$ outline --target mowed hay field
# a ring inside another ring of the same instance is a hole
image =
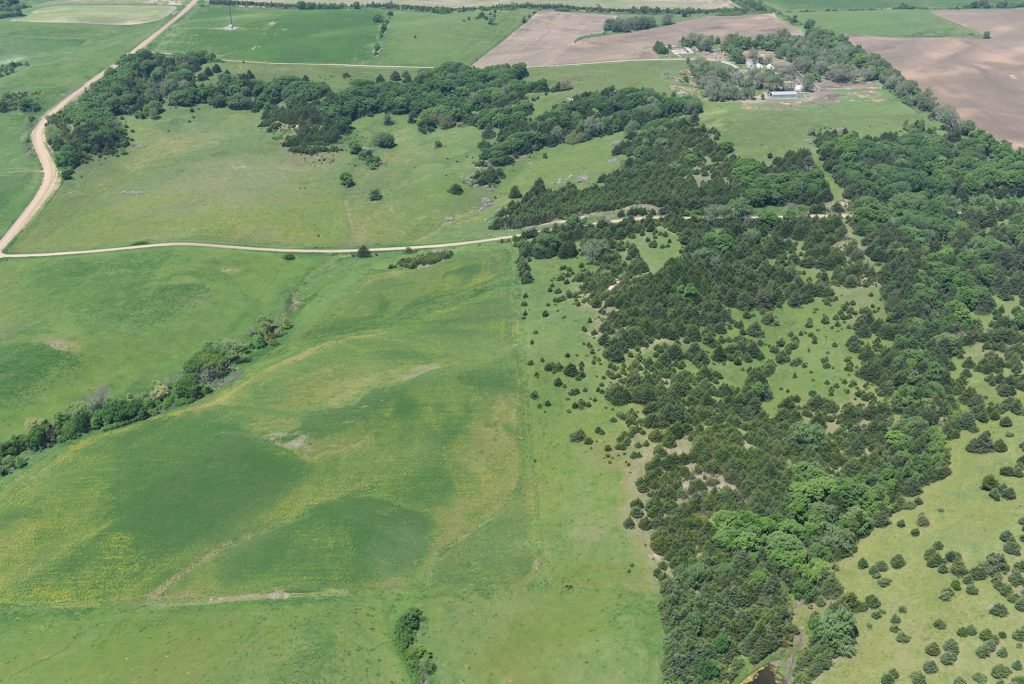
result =
[[[531,409],[528,355],[580,351],[566,344],[587,314],[578,310],[532,334],[540,325],[516,322],[522,289],[515,279],[514,252],[502,244],[461,250],[451,260],[422,270],[387,270],[388,258],[297,258],[315,264],[298,290],[294,330],[232,383],[194,405],[125,429],[92,436],[38,457],[29,467],[0,482],[0,516],[9,532],[8,549],[0,561],[0,602],[22,606],[0,609],[0,622],[12,636],[0,666],[24,681],[51,681],[77,677],[172,680],[188,669],[198,679],[273,678],[398,681],[405,677],[389,642],[398,614],[416,605],[429,619],[421,641],[436,655],[439,681],[652,681],[659,668],[657,590],[639,538],[623,534],[619,524],[628,483],[622,470],[602,461],[598,447],[568,447],[567,436],[576,420],[559,405],[548,412]]]
[[[610,16],[545,11],[537,13],[499,45],[477,60],[476,66],[523,62],[530,66],[553,66],[598,63],[607,61],[649,59],[666,59],[653,52],[652,47],[657,40],[675,45],[687,33],[704,33],[723,37],[731,33],[753,35],[776,32],[780,30],[801,31],[783,22],[772,14],[760,14],[733,16],[706,16],[677,22],[673,24],[636,32],[605,35],[581,40],[577,38],[603,31],[603,21]]]
[[[804,147],[812,147],[811,130],[847,128],[865,135],[877,135],[884,132],[899,130],[905,122],[924,119],[924,115],[908,107],[889,92],[874,84],[847,86],[830,86],[819,84],[819,91],[794,102],[780,102],[765,100],[714,103],[705,101],[705,111],[701,118],[704,123],[721,131],[723,139],[733,144],[739,154],[766,160],[769,153],[776,155]]]
[[[856,554],[840,563],[840,579],[845,587],[862,598],[873,593],[881,600],[882,617],[875,619],[869,611],[858,615],[859,637],[857,655],[851,659],[841,659],[820,679],[827,684],[845,682],[875,682],[892,667],[900,672],[900,681],[908,680],[911,672],[920,671],[925,660],[940,660],[925,653],[925,648],[931,641],[942,645],[951,638],[959,643],[959,658],[950,666],[939,664],[939,674],[927,676],[929,681],[951,682],[958,675],[969,681],[992,681],[991,669],[1000,664],[1008,666],[1024,657],[1020,643],[1010,638],[1013,632],[1024,625],[1024,616],[1011,605],[1007,617],[997,617],[988,612],[995,603],[1008,604],[988,580],[974,582],[979,592],[972,596],[962,588],[947,602],[938,597],[957,577],[951,573],[942,574],[926,565],[923,553],[937,541],[943,544],[941,555],[954,550],[961,553],[968,568],[983,562],[989,553],[1004,553],[1000,534],[1008,529],[1016,539],[1022,532],[1018,519],[1024,512],[1020,500],[993,501],[979,486],[985,474],[998,475],[999,467],[1013,464],[1020,454],[1018,425],[1005,430],[991,422],[981,428],[991,430],[994,438],[1004,438],[1011,449],[1005,454],[967,454],[964,444],[975,435],[967,434],[952,444],[952,476],[924,489],[922,505],[894,516],[894,525],[875,531],[860,543]],[[856,563],[863,557],[871,564],[889,560],[898,552],[905,557],[906,567],[882,573],[892,584],[884,588]],[[990,628],[1007,655],[998,652],[982,659],[974,652],[984,642],[978,635],[963,637],[956,630],[973,624],[977,632]],[[890,627],[897,622],[897,629],[912,638],[908,643],[899,643]],[[1020,479],[998,478],[1020,491]],[[1006,561],[1012,566],[1020,558],[1006,554]],[[981,672],[987,679],[971,679],[975,672]],[[945,629],[934,626],[937,619],[945,621]],[[928,526],[918,524],[922,514]],[[911,536],[916,527],[920,536]]]
[[[103,386],[114,396],[148,390],[153,380],[165,380],[179,373],[183,362],[205,342],[244,337],[259,316],[279,316],[287,309],[291,295],[309,269],[309,262],[287,262],[278,255],[183,250],[179,249],[52,259],[2,260],[0,267],[0,379],[4,400],[0,416],[0,434],[4,438],[24,428],[28,420],[49,417]]]
[[[132,26],[108,26],[77,24],[48,24],[3,20],[0,24],[0,62],[25,61],[30,64],[0,79],[0,92],[24,90],[36,94],[45,109],[110,64],[116,56],[131,49],[156,27],[157,23]],[[33,120],[27,115],[11,112],[0,115],[0,225],[4,230],[13,221],[32,197],[41,179],[41,170],[27,140]]]
[[[918,9],[902,10],[886,11],[821,11],[803,12],[796,14],[802,23],[812,19],[818,26],[849,35],[908,37],[936,37],[959,36],[981,37],[981,33],[951,21],[929,10]]]
[[[206,49],[225,59],[283,62],[433,66],[446,61],[472,62],[496,45],[522,23],[527,10],[499,10],[493,25],[473,12],[435,13],[394,9],[392,17],[382,8],[315,10],[236,8],[232,12],[237,30],[223,30],[228,22],[227,6],[202,6],[196,8],[157,41],[153,48],[167,52],[183,52]],[[388,30],[382,38],[378,33],[380,24],[373,21],[375,16],[389,18]],[[378,43],[382,49],[375,56],[374,49]]]
[[[851,39],[870,51],[880,53],[907,77],[919,81],[923,87],[931,88],[940,101],[955,107],[963,118],[974,120],[980,127],[1016,145],[1024,144],[1024,88],[1019,87],[1019,66],[1024,58],[1024,9],[972,10],[940,12],[940,16],[978,32],[991,31],[991,40],[971,38],[920,38],[909,40],[882,37],[858,36]]]
[[[595,182],[599,174],[613,167],[611,150],[618,137],[610,136],[533,153],[506,170],[507,178],[495,188],[468,186],[481,132],[473,127],[458,127],[425,135],[399,116],[391,127],[384,125],[382,116],[359,120],[352,138],[370,146],[374,134],[387,130],[397,138],[395,149],[374,149],[385,164],[372,170],[348,151],[314,156],[293,154],[261,128],[257,114],[200,107],[193,113],[172,107],[158,121],[131,120],[135,142],[124,156],[103,158],[80,168],[11,247],[14,253],[127,245],[142,241],[190,240],[290,247],[340,247],[414,245],[496,236],[487,226],[516,183],[525,192],[538,176],[555,185],[572,179],[580,185]],[[356,187],[344,189],[337,178],[344,171],[354,174]],[[448,190],[456,181],[466,188],[462,195],[451,195]],[[372,203],[367,196],[372,189],[380,189],[384,199]]]

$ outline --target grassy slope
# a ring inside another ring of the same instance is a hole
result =
[[[849,35],[908,37],[981,36],[977,32],[941,17],[928,10],[893,10],[889,11],[815,11],[798,13],[802,23],[812,18],[819,26]]]
[[[372,21],[375,14],[385,14],[382,9],[312,10],[234,9],[235,31],[222,31],[227,22],[227,10],[223,6],[198,7],[157,41],[156,49],[174,52],[207,49],[224,58],[280,62],[297,62],[420,65],[431,66],[447,61],[472,62],[498,43],[521,24],[524,11],[499,11],[496,25],[492,26],[468,12],[441,14],[395,10],[385,37],[379,40],[383,50],[374,57],[374,45],[378,42],[378,25]]]
[[[21,21],[45,23],[76,23],[109,25],[138,24],[156,21],[165,17],[172,11],[173,7],[168,5],[147,5],[81,4],[49,4],[31,9]]]
[[[12,246],[14,252],[124,245],[139,241],[186,239],[268,245],[330,247],[417,244],[492,236],[487,226],[514,183],[525,191],[539,175],[550,183],[571,176],[588,176],[592,181],[609,166],[612,137],[532,154],[508,170],[508,178],[495,189],[469,187],[466,182],[473,171],[480,131],[464,126],[425,136],[399,116],[394,126],[384,127],[382,116],[358,121],[356,137],[368,144],[376,132],[390,131],[398,141],[397,148],[377,151],[386,164],[373,171],[347,151],[314,157],[290,153],[257,125],[258,117],[250,113],[199,108],[194,117],[185,109],[170,109],[159,121],[133,121],[135,144],[125,156],[105,158],[83,166]],[[358,185],[346,190],[339,185],[338,174],[350,170]],[[447,192],[454,181],[465,185],[465,193],[457,197]],[[385,199],[370,203],[366,194],[379,187]],[[493,206],[484,207],[484,197],[493,200]],[[435,139],[443,142],[443,148],[434,148]]]
[[[733,142],[738,154],[765,159],[769,153],[781,154],[788,150],[810,146],[808,131],[821,128],[848,128],[866,135],[876,135],[882,132],[899,129],[906,121],[922,118],[922,114],[909,108],[884,89],[866,86],[836,89],[834,99],[796,104],[757,100],[740,102],[706,103],[701,121],[720,130],[725,141]]]
[[[527,407],[524,356],[575,349],[582,310],[544,320],[545,333],[535,338],[514,322],[519,294],[508,246],[461,250],[452,261],[417,271],[387,271],[385,258],[327,260],[304,284],[294,332],[233,384],[194,406],[130,428],[89,438],[41,457],[29,468],[1,482],[0,511],[12,552],[0,560],[0,602],[37,605],[0,611],[11,639],[0,666],[29,682],[95,674],[118,678],[171,679],[166,657],[189,647],[188,667],[197,677],[223,681],[244,672],[263,680],[300,672],[303,679],[398,681],[402,676],[388,644],[390,625],[399,612],[416,604],[431,618],[425,639],[441,666],[438,681],[632,681],[656,679],[658,669],[656,591],[639,542],[618,528],[626,490],[622,471],[600,462],[598,448],[569,447],[566,437],[576,419],[559,407],[544,412]],[[266,592],[275,589],[316,593],[279,603],[208,604],[206,597]],[[188,567],[156,603],[198,602],[171,610],[141,603],[156,587]]]
[[[970,455],[962,448],[973,435],[966,435],[952,445],[952,476],[925,489],[922,506],[893,517],[906,522],[906,528],[893,526],[877,530],[860,544],[856,555],[840,563],[840,578],[846,587],[862,597],[874,592],[881,600],[886,614],[879,620],[872,619],[869,612],[858,615],[861,634],[856,657],[838,661],[834,669],[822,677],[822,682],[875,681],[892,666],[898,668],[902,680],[929,658],[923,651],[927,643],[956,639],[960,644],[960,657],[952,667],[941,666],[936,681],[951,681],[957,674],[969,680],[972,673],[980,671],[987,675],[995,663],[1009,664],[1023,656],[1019,646],[1009,638],[1000,641],[1009,649],[1009,657],[980,659],[973,652],[982,642],[976,637],[958,638],[955,629],[973,623],[979,631],[985,627],[1009,633],[1024,624],[1022,617],[1011,605],[1008,618],[989,616],[988,609],[996,602],[1006,603],[987,581],[976,583],[981,592],[973,597],[960,590],[950,602],[939,601],[938,594],[954,579],[952,574],[943,575],[926,566],[922,554],[936,541],[943,541],[946,550],[960,550],[969,568],[984,559],[988,553],[1002,553],[999,535],[1004,529],[1019,534],[1017,519],[1024,511],[1020,500],[995,502],[978,487],[984,474],[997,474],[1000,465],[1011,465],[1020,453],[1016,438],[1009,437],[1017,428],[1002,429],[992,423],[984,426],[1012,446],[1007,454]],[[857,569],[857,560],[863,556],[871,563],[889,559],[898,551],[906,558],[907,567],[885,573],[893,583],[883,590],[865,571]],[[889,630],[889,619],[901,604],[907,607],[900,626],[913,640],[900,645]],[[920,512],[931,521],[916,538],[910,535]],[[947,622],[946,630],[936,629],[932,623],[939,617]],[[1019,480],[1000,477],[1020,491]],[[1018,559],[1006,556],[1011,564]]]
[[[897,0],[771,0],[770,5],[788,13],[797,10],[870,10],[892,8],[904,3]],[[939,9],[946,9],[960,7],[964,4],[961,0],[916,0],[910,4],[916,7]]]
[[[0,79],[0,91],[24,90],[37,94],[44,107],[48,107],[115,60],[118,56],[132,47],[154,29],[155,23],[133,26],[107,26],[33,23],[0,20],[0,62],[15,60],[28,61],[31,66],[20,68],[13,74]],[[41,176],[38,165],[27,144],[32,119],[19,113],[0,114],[0,227],[5,228],[18,214],[34,193]]]
[[[287,262],[275,255],[176,250],[38,260],[7,260],[0,263],[0,346],[5,350],[0,360],[0,382],[6,402],[0,414],[0,435],[6,436],[23,426],[27,419],[48,416],[106,384],[114,395],[147,389],[150,382],[178,372],[182,362],[206,341],[242,336],[260,315],[280,315],[286,308],[290,291],[300,283],[309,266],[305,261]]]

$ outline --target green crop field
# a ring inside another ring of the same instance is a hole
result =
[[[10,552],[0,559],[0,602],[34,606],[0,609],[13,640],[0,658],[4,671],[37,681],[91,676],[169,680],[187,669],[214,678],[248,672],[260,679],[275,679],[274,672],[311,679],[350,677],[395,682],[402,674],[389,642],[392,621],[411,605],[423,608],[429,622],[423,638],[438,662],[440,680],[654,680],[658,669],[657,589],[640,538],[619,533],[626,469],[604,462],[597,445],[567,447],[567,435],[579,420],[604,422],[611,412],[599,408],[577,418],[556,395],[553,409],[536,409],[526,393],[543,385],[528,374],[527,360],[557,353],[587,354],[576,332],[588,314],[573,307],[543,320],[538,307],[524,323],[515,323],[523,288],[515,282],[510,248],[499,245],[463,250],[448,262],[415,271],[386,269],[390,259],[300,257],[288,267],[305,268],[292,333],[209,399],[126,429],[95,435],[37,457],[29,468],[0,481],[0,511]],[[167,658],[196,638],[203,642],[187,662],[169,671]],[[545,295],[540,285],[525,288],[539,308]],[[224,648],[231,636],[244,634],[245,648]],[[272,604],[275,590],[295,595]]]
[[[707,102],[702,119],[706,124],[720,130],[725,140],[733,143],[739,154],[764,159],[769,153],[781,154],[788,150],[810,146],[809,131],[826,128],[848,128],[869,136],[888,131],[899,130],[905,122],[924,118],[922,114],[905,105],[888,92],[876,86],[850,86],[804,96],[798,103],[765,100],[717,103]]]
[[[382,117],[359,120],[355,137],[367,144],[377,132],[387,131],[396,135],[397,147],[376,151],[385,163],[374,171],[348,152],[308,156],[291,153],[258,126],[259,118],[255,114],[201,107],[195,113],[171,107],[159,121],[131,121],[136,141],[124,156],[103,158],[83,167],[61,190],[14,246],[14,251],[35,251],[125,245],[141,241],[193,240],[302,247],[344,247],[422,244],[495,235],[486,226],[515,183],[525,191],[538,176],[553,184],[575,179],[583,185],[610,167],[612,137],[531,154],[507,170],[507,179],[494,189],[466,185],[474,169],[480,130],[462,126],[425,135],[399,117],[393,126],[384,126]],[[357,186],[345,190],[337,179],[344,170],[353,173]],[[447,191],[455,181],[465,185],[465,193],[456,197]],[[381,189],[383,200],[371,203],[366,195],[374,188]]]
[[[865,11],[814,11],[797,13],[801,22],[812,20],[821,27],[849,35],[904,37],[922,37],[981,36],[977,32],[941,17],[928,10],[915,10]]]
[[[175,8],[170,5],[140,4],[90,4],[71,3],[67,4],[47,4],[30,10],[21,21],[43,23],[77,23],[88,24],[133,25],[156,21],[165,17]]]
[[[386,17],[386,11],[377,9],[305,10],[236,8],[233,13],[236,30],[226,32],[227,8],[223,6],[199,6],[158,40],[154,48],[164,51],[180,52],[207,49],[223,58],[278,62],[340,63],[431,66],[447,61],[472,62],[496,45],[522,23],[526,11],[508,10],[498,11],[493,25],[471,12],[436,13],[395,10],[384,36],[379,37],[374,17]],[[375,55],[374,50],[379,43],[380,52]]]

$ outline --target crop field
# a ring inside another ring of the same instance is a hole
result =
[[[822,11],[802,12],[797,15],[802,23],[812,19],[819,26],[848,35],[868,36],[917,37],[942,37],[957,36],[980,37],[980,33],[949,20],[929,10],[916,9],[912,10],[871,11]]]
[[[292,289],[297,287],[308,267],[298,262],[287,262],[276,255],[175,250],[35,260],[6,260],[0,263],[0,345],[6,351],[0,359],[0,380],[6,400],[0,415],[0,435],[5,436],[23,428],[27,420],[48,417],[104,386],[115,396],[148,390],[153,380],[163,380],[180,371],[181,363],[205,341],[242,336],[260,315],[277,316],[286,309]]]
[[[862,36],[852,39],[868,50],[880,53],[907,76],[932,89],[940,101],[955,107],[963,118],[972,120],[993,134],[1018,146],[1024,143],[1024,91],[1016,85],[1018,77],[1017,68],[1024,56],[1024,9],[974,10],[939,12],[941,16],[978,32],[990,31],[991,40],[956,37],[904,39]]]
[[[499,43],[521,23],[527,12],[523,10],[497,10],[494,24],[472,12],[436,13],[396,10],[390,17],[381,9],[312,10],[236,8],[233,13],[236,30],[227,31],[227,8],[223,6],[199,6],[156,42],[155,49],[172,52],[206,49],[223,58],[276,62],[304,62],[333,64],[436,65],[446,61],[472,62]],[[387,33],[380,38],[374,17],[389,18]],[[381,49],[375,56],[374,51],[378,43]]]
[[[43,681],[101,671],[110,677],[170,679],[165,657],[197,637],[204,643],[186,666],[215,677],[252,655],[241,670],[271,677],[300,661],[309,679],[334,679],[354,672],[375,680],[397,680],[401,668],[390,647],[390,625],[407,607],[422,607],[429,622],[424,638],[444,680],[565,678],[615,682],[654,679],[658,669],[657,589],[638,538],[608,532],[619,527],[625,471],[606,463],[595,446],[562,447],[576,418],[560,407],[536,410],[528,398],[527,356],[584,351],[574,332],[587,313],[573,309],[541,321],[538,308],[526,322],[515,323],[521,294],[506,246],[463,249],[452,260],[422,270],[387,270],[389,259],[299,258],[293,265],[313,264],[298,290],[293,332],[215,395],[182,410],[121,430],[91,436],[43,455],[30,468],[0,482],[0,511],[11,551],[0,562],[0,602],[35,606],[0,610],[0,623],[16,624],[20,640],[45,629],[44,647],[4,649],[2,667],[25,678]],[[196,629],[239,634],[257,624],[240,648],[197,636]],[[38,658],[41,648],[53,648],[52,658]],[[587,659],[565,658],[566,653],[587,653]],[[49,511],[25,519],[26,510]],[[600,410],[585,420],[607,419]]]
[[[161,4],[93,4],[70,3],[66,4],[46,4],[31,10],[21,21],[41,23],[72,23],[118,25],[131,25],[148,23],[164,18],[175,8],[171,5]]]
[[[641,31],[600,36],[583,40],[578,38],[601,32],[607,15],[593,15],[565,12],[545,12],[537,13],[501,43],[478,60],[476,66],[486,66],[494,64],[524,62],[529,66],[551,66],[585,64],[621,60],[639,60],[660,58],[651,48],[657,40],[674,44],[687,33],[702,33],[723,36],[733,33],[754,35],[782,30],[800,32],[771,14],[731,16],[706,16]]]
[[[516,183],[525,191],[538,176],[555,185],[572,180],[583,185],[609,169],[614,136],[534,153],[507,169],[507,178],[494,189],[468,186],[467,179],[473,172],[480,130],[462,126],[425,135],[399,117],[393,126],[384,126],[382,116],[358,121],[356,138],[367,144],[376,132],[393,132],[398,146],[377,151],[385,164],[373,170],[349,152],[330,153],[313,157],[291,153],[259,127],[256,114],[203,108],[193,113],[172,107],[157,121],[131,121],[136,140],[125,156],[104,158],[83,167],[12,246],[15,251],[27,252],[110,246],[183,239],[261,245],[307,247],[346,247],[420,244],[493,236],[487,225]],[[352,173],[357,185],[346,190],[337,179],[345,170]],[[383,193],[383,200],[371,203],[367,193],[376,188]],[[457,197],[447,191],[457,181],[466,189]]]
[[[821,85],[818,92],[794,103],[763,100],[718,103],[706,102],[702,120],[708,125],[720,130],[724,139],[732,143],[739,154],[764,159],[770,154],[781,154],[788,150],[812,146],[809,131],[832,128],[848,128],[869,136],[888,131],[899,130],[905,122],[924,118],[921,113],[908,107],[889,92],[875,85],[851,86],[827,86]]]

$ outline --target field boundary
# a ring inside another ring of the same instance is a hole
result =
[[[76,100],[92,85],[101,79],[106,73],[106,68],[66,96],[41,116],[31,132],[31,143],[42,167],[43,178],[39,187],[30,202],[0,238],[0,256],[5,256],[4,251],[35,217],[60,186],[61,180],[52,152],[46,140],[45,130],[49,118]],[[181,10],[175,13],[164,23],[128,53],[133,54],[144,49],[189,12],[198,4],[198,0],[191,0]],[[108,68],[116,68],[117,64],[113,64]]]

